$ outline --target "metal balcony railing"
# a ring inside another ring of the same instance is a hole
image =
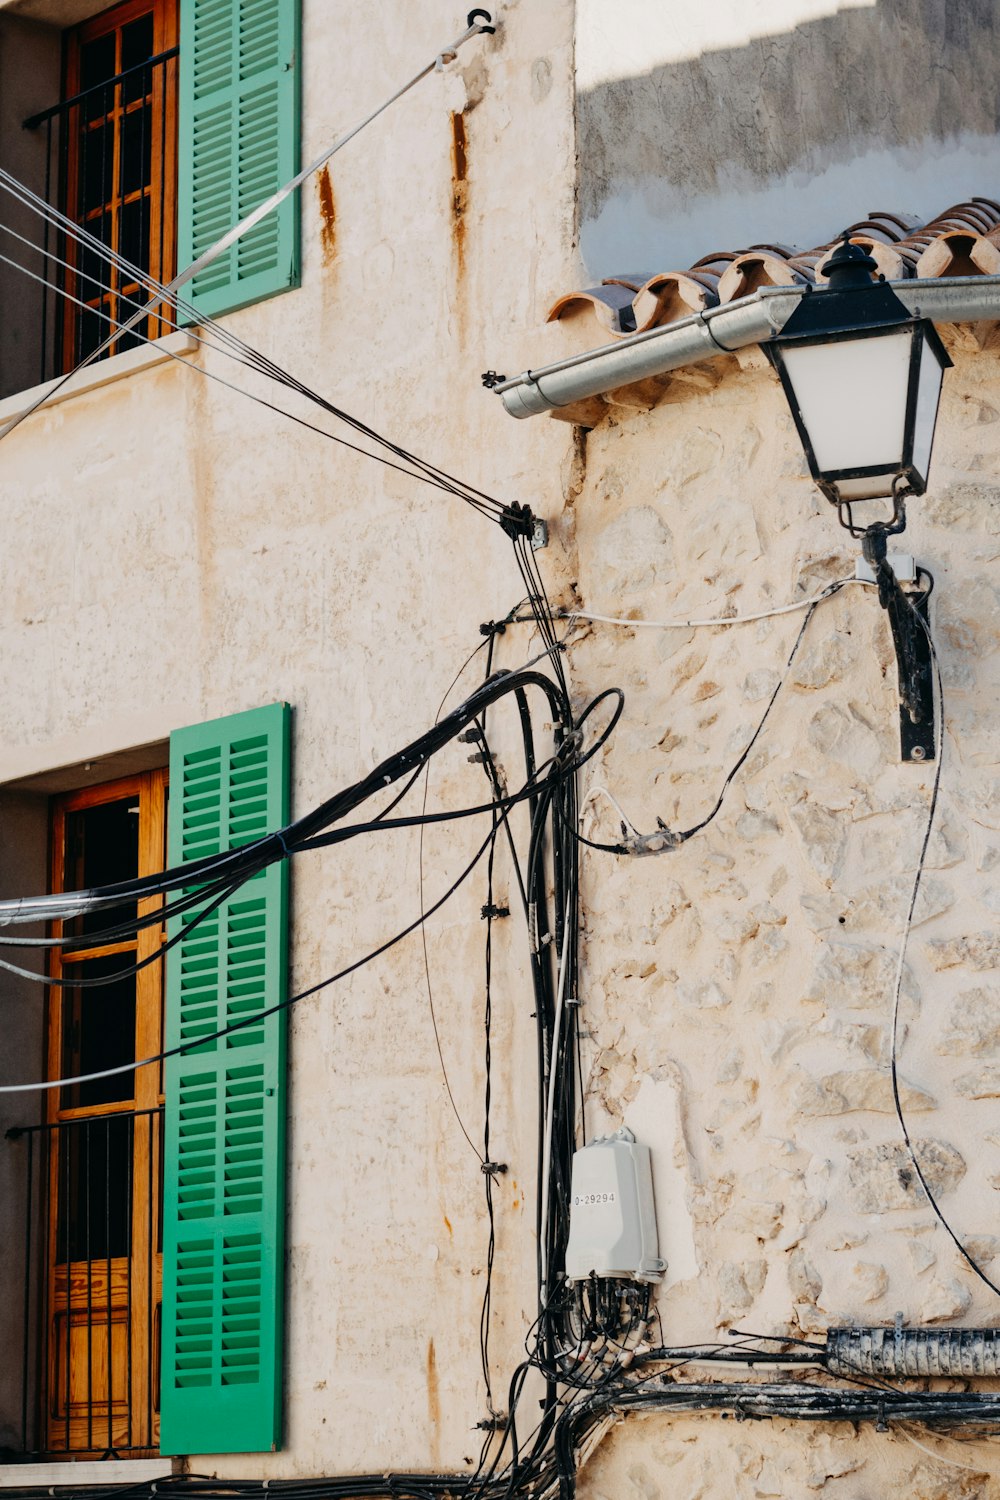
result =
[[[21,1363],[20,1451],[25,1457],[70,1455],[115,1456],[155,1451],[158,1441],[162,1108],[128,1112],[114,1111],[7,1131],[8,1149],[21,1152],[25,1206],[22,1266],[5,1276],[4,1296],[19,1287],[23,1298],[20,1350],[8,1352]]]
[[[38,188],[46,203],[93,236],[102,246],[139,270],[165,282],[174,274],[176,249],[176,76],[178,48],[173,47],[122,71],[23,121],[25,130],[44,133],[44,188]],[[68,370],[102,344],[114,327],[148,299],[134,274],[113,265],[95,248],[80,243],[72,232],[46,220],[39,230],[46,286],[42,289],[37,351],[38,380],[43,381]],[[152,315],[99,356],[116,353],[170,330]]]

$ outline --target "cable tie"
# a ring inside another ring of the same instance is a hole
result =
[[[506,918],[510,916],[510,910],[508,906],[502,906],[491,903],[481,907],[481,920]]]
[[[283,830],[278,830],[272,835],[279,843],[286,859],[290,857],[290,853]]]

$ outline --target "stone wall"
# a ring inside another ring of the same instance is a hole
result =
[[[996,1324],[1000,1303],[958,1254],[921,1192],[894,1116],[888,1068],[895,966],[936,767],[899,763],[895,667],[887,624],[873,590],[852,583],[816,609],[765,728],[711,825],[675,851],[639,860],[587,852],[584,883],[588,1120],[592,1133],[627,1124],[652,1147],[661,1249],[670,1266],[657,1303],[667,1344],[724,1341],[730,1328],[809,1338],[838,1323],[890,1323],[899,1310],[909,1325]],[[1000,1281],[1000,1247],[993,1196],[1000,1184],[1000,943],[995,932],[1000,841],[997,716],[1000,385],[995,358],[954,337],[957,367],[947,375],[929,496],[910,503],[910,526],[901,542],[936,578],[931,618],[944,682],[945,738],[939,801],[904,969],[899,1020],[900,1093],[922,1168],[951,1225],[989,1275]],[[856,547],[811,484],[775,376],[728,360],[698,379],[678,378],[654,411],[616,411],[582,440],[577,476],[555,543],[570,560],[563,598],[593,613],[667,621],[756,613],[806,597],[853,573]],[[689,827],[707,815],[782,676],[804,615],[797,613],[741,626],[650,630],[580,623],[569,658],[581,698],[615,683],[626,691],[625,717],[592,772],[640,830]],[[674,1419],[662,1414],[620,1425],[586,1474],[588,1496],[658,1495],[668,1468],[671,1489],[689,1496],[823,1494],[859,1500],[890,1475],[908,1494],[985,1496],[996,1481],[957,1472],[950,1460],[1000,1477],[995,1448],[917,1435],[939,1460],[897,1435],[779,1423],[731,1429],[715,1417]],[[618,813],[596,793],[586,832],[616,839]]]

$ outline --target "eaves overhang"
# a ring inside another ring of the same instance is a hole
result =
[[[744,298],[555,362],[497,383],[494,388],[509,414],[520,419],[548,413],[693,365],[767,341],[779,333],[804,295],[823,295],[807,287],[767,286]],[[1000,322],[1000,275],[892,281],[888,283],[911,313],[937,323]]]

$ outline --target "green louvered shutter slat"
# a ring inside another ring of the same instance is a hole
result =
[[[299,167],[299,0],[181,0],[178,215],[178,265],[188,266],[226,232],[296,174]],[[215,317],[299,284],[299,196],[296,192],[193,280],[183,294],[202,313]]]
[[[161,1387],[161,1453],[197,1454],[266,1451],[279,1446],[284,1242],[285,1012],[278,1013],[221,1039],[207,1041],[166,1062]],[[175,865],[242,846],[289,821],[289,707],[275,704],[175,732],[171,737],[167,861]],[[282,860],[249,881],[167,953],[165,1034],[167,1047],[195,1043],[286,998],[288,865]],[[187,916],[168,922],[168,936],[174,936]]]

